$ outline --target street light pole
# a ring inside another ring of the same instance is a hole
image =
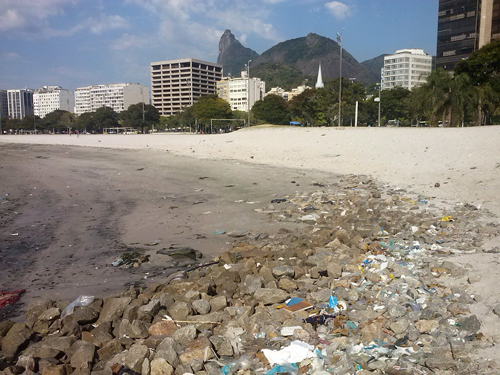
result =
[[[342,36],[344,28],[342,28],[340,33],[341,34],[337,33],[337,41],[339,42],[340,46],[340,72],[339,77],[340,75],[339,82],[339,113],[338,118],[339,116],[338,125],[340,128],[341,124],[341,106],[342,86]]]
[[[248,114],[246,115],[248,116],[247,121],[247,126],[250,126],[250,64],[252,60],[249,60],[247,66],[247,110]]]
[[[381,83],[379,86],[379,98],[378,115],[378,127],[380,127],[381,123]]]

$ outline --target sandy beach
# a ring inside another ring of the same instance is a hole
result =
[[[165,280],[168,263],[156,250],[175,246],[188,246],[199,250],[208,258],[229,248],[238,240],[215,234],[215,230],[276,233],[280,227],[268,222],[256,209],[266,207],[271,200],[301,191],[315,191],[318,185],[330,186],[347,174],[366,175],[393,189],[404,189],[410,194],[421,196],[444,211],[458,204],[470,204],[480,209],[491,223],[499,224],[500,200],[497,196],[500,189],[500,126],[476,128],[317,128],[255,127],[228,134],[208,135],[167,133],[150,135],[50,135],[0,136],[0,206],[1,290],[27,289],[23,302],[44,298],[72,300],[81,294],[110,295],[121,291],[128,285],[140,285]],[[482,302],[473,306],[491,336],[500,335],[498,319],[490,309],[500,301],[493,287],[497,281],[499,256],[497,252],[454,256],[453,261],[471,267],[471,274],[480,275],[481,280],[470,287],[482,296]],[[137,246],[151,255],[151,261],[136,269],[122,269],[110,265],[120,254]],[[484,244],[485,251],[500,246],[497,238]],[[17,309],[4,312],[17,317],[26,305],[20,304]]]

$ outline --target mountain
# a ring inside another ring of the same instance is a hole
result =
[[[268,63],[259,64],[256,68],[251,66],[250,75],[254,77],[258,77],[265,81],[267,91],[274,87],[280,87],[286,90],[290,90],[299,86],[305,83],[309,86],[313,87],[317,77],[307,75],[296,69],[288,65],[270,62]]]
[[[380,77],[381,69],[383,68],[384,64],[384,57],[389,55],[387,54],[383,54],[377,57],[361,62],[362,66],[363,65],[369,70],[378,76],[378,82],[380,81]]]
[[[260,65],[268,65],[261,69],[268,72],[278,69],[284,75],[288,72],[294,72],[295,80],[303,82],[307,77],[313,77],[314,82],[308,81],[309,86],[313,85],[317,76],[318,68],[321,62],[323,78],[330,79],[339,77],[340,48],[338,43],[331,39],[312,33],[304,37],[288,40],[278,44],[259,55],[254,51],[243,46],[234,36],[230,30],[226,30],[222,36],[219,45],[219,53],[218,62],[224,66],[224,74],[230,73],[234,76],[239,76],[248,60],[252,60],[250,72],[252,76],[256,76]],[[361,64],[343,48],[342,61],[342,77],[347,78],[356,78],[358,82],[367,84],[380,81],[380,73],[376,74],[367,67]],[[266,89],[275,87],[266,82]],[[302,77],[298,78],[297,72],[303,73]],[[282,87],[286,86],[285,82]]]
[[[245,69],[245,65],[249,60],[253,60],[260,55],[249,48],[244,47],[235,37],[230,30],[225,30],[219,42],[219,52],[217,62],[218,64],[222,64],[224,69],[224,75],[226,76],[229,74],[234,77],[240,77],[241,71]]]

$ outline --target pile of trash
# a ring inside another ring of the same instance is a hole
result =
[[[253,233],[234,239],[233,248],[213,260],[217,263],[169,278],[169,282],[150,285],[144,288],[132,287],[121,295],[105,299],[83,296],[73,302],[41,301],[28,307],[25,323],[0,322],[0,373],[93,374],[244,374],[449,374],[490,372],[497,368],[496,362],[472,363],[470,356],[474,349],[492,346],[496,343],[481,327],[481,323],[468,307],[479,299],[467,291],[466,286],[447,286],[447,278],[468,278],[470,284],[478,279],[447,259],[451,254],[478,251],[485,240],[499,234],[498,226],[479,221],[479,217],[487,214],[470,205],[460,205],[452,212],[443,213],[426,197],[405,196],[405,192],[378,188],[374,182],[363,176],[351,176],[337,186],[311,193],[280,198],[259,210],[271,220],[297,226],[295,230],[282,228],[277,234]]]

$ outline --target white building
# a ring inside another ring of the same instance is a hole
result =
[[[43,88],[35,90],[33,94],[34,114],[42,118],[46,116],[47,114],[56,110],[64,110],[70,112],[74,112],[75,101],[73,92],[69,90],[63,89],[59,86],[44,86]]]
[[[189,107],[203,95],[217,94],[217,81],[221,80],[223,67],[219,64],[204,61],[191,58],[171,60],[153,62],[150,63],[152,95],[152,105],[159,110],[160,115],[167,116],[173,115],[182,111],[184,107]]]
[[[426,82],[427,76],[431,73],[432,67],[432,57],[424,52],[423,49],[402,49],[397,51],[392,55],[384,56],[384,64],[382,84],[382,89],[390,89],[396,86],[400,86],[409,90],[418,85]]]
[[[290,101],[295,97],[299,95],[305,91],[306,90],[311,89],[311,87],[304,84],[292,89],[291,91],[286,91],[280,87],[276,87],[271,89],[270,91],[265,94],[265,96],[270,95],[275,95],[283,97],[285,100]]]
[[[17,90],[16,89],[12,90],[7,90],[8,110],[8,117],[12,119],[22,119],[27,116],[33,115],[33,91],[29,89],[21,89]]]
[[[149,88],[135,83],[120,83],[116,84],[94,85],[75,89],[75,114],[80,115],[83,113],[96,111],[97,109],[105,106],[111,108],[116,112],[121,112],[127,110],[130,105],[144,102],[149,105]]]
[[[247,111],[252,108],[255,102],[264,98],[265,90],[265,82],[258,78],[248,78],[247,71],[242,71],[240,78],[223,77],[221,81],[217,82],[217,92],[219,97],[227,101],[230,105],[232,110]]]

